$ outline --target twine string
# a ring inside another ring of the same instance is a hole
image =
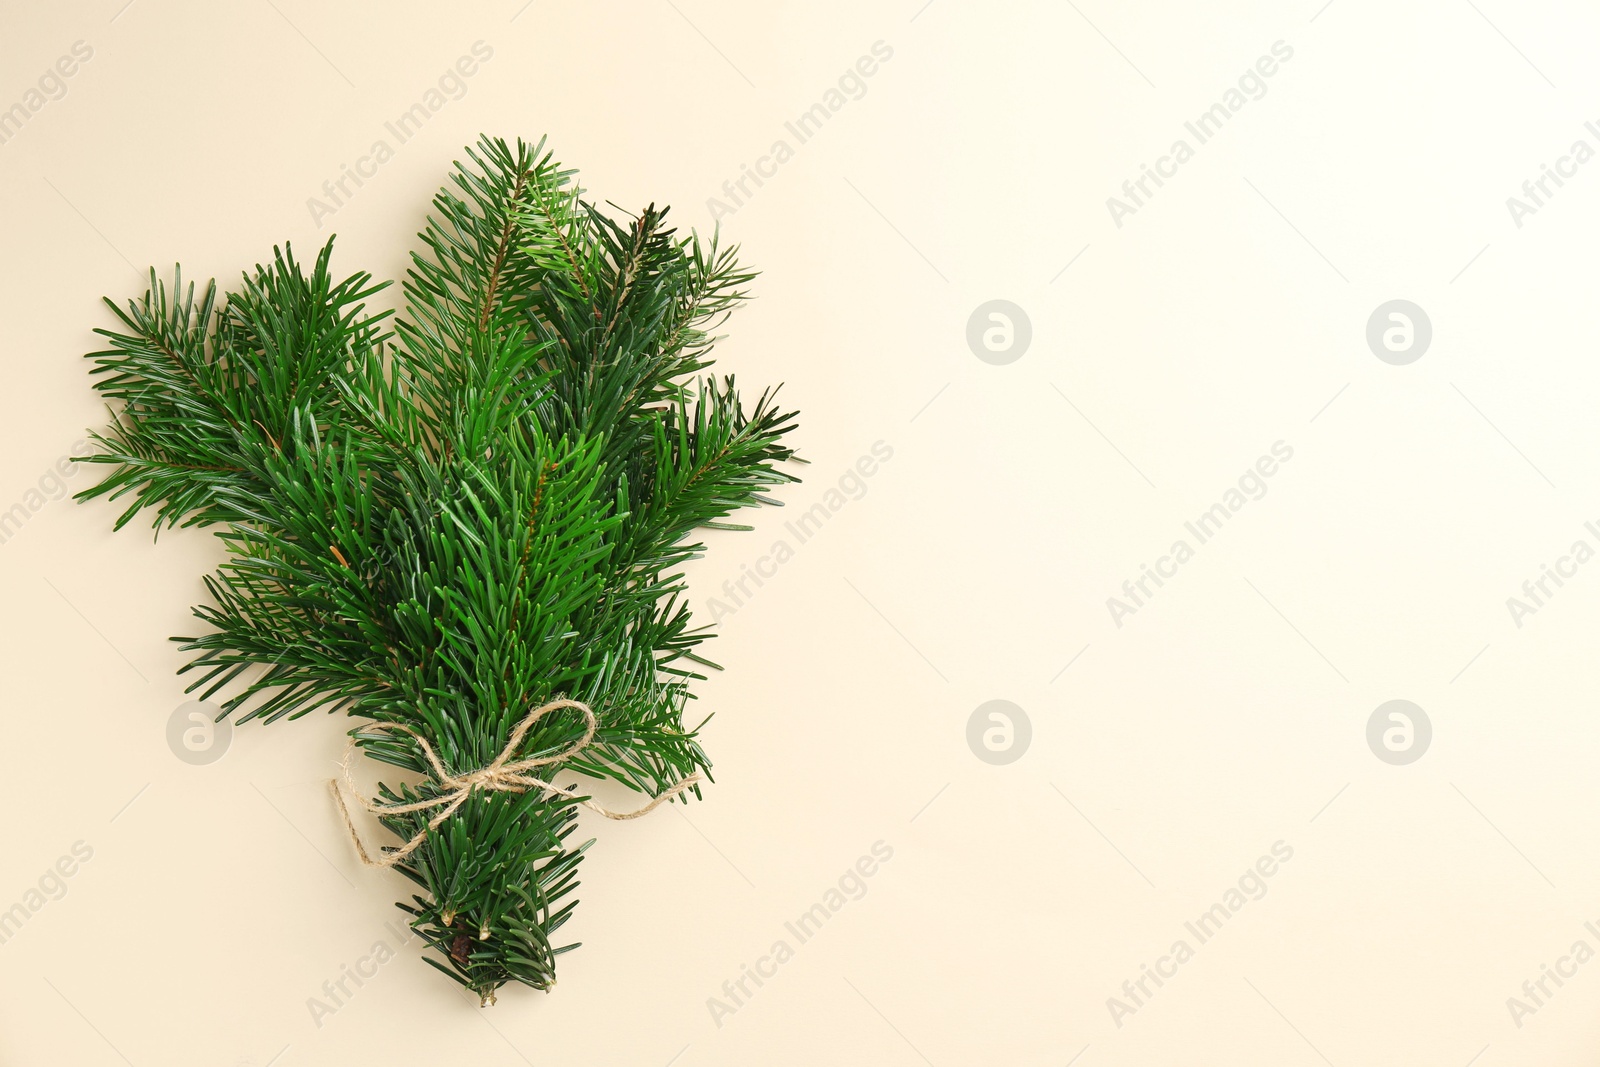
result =
[[[330,787],[362,864],[369,867],[389,868],[397,865],[425,842],[428,835],[459,809],[475,789],[521,793],[536,789],[578,800],[581,805],[611,820],[629,820],[643,816],[703,780],[700,772],[694,772],[635,811],[616,812],[585,798],[579,793],[528,773],[536,768],[556,764],[578,755],[592,743],[598,728],[598,719],[591,707],[581,701],[559,698],[531,710],[513,731],[505,747],[487,766],[459,775],[450,774],[427,739],[413,729],[399,723],[373,723],[366,730],[408,734],[417,742],[433,773],[434,780],[445,790],[432,798],[410,802],[386,802],[364,795],[352,780],[351,761],[358,745],[352,736],[341,761],[343,789],[338,778],[330,780]],[[373,857],[363,842],[344,799],[346,789],[371,814],[383,816],[440,808],[423,830],[400,847]],[[547,714],[567,708],[578,709],[585,717],[585,734],[565,749],[549,755],[518,760],[512,758],[530,730]]]

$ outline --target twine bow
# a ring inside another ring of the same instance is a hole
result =
[[[424,843],[428,835],[463,805],[474,789],[522,793],[534,788],[580,800],[581,805],[611,820],[628,820],[642,816],[703,780],[699,772],[694,772],[639,809],[629,812],[614,812],[571,791],[528,773],[532,769],[562,762],[582,752],[593,740],[599,724],[595,711],[581,701],[560,698],[533,709],[516,727],[502,752],[486,766],[462,775],[450,775],[426,738],[408,727],[397,723],[374,723],[366,729],[408,734],[416,740],[444,792],[432,798],[411,802],[382,802],[361,793],[351,777],[351,759],[357,747],[352,737],[341,763],[345,787],[372,814],[383,816],[440,808],[423,830],[399,848],[374,859],[368,852],[351,817],[337,778],[329,783],[361,862],[368,867],[393,867]],[[576,708],[586,717],[585,734],[565,750],[546,756],[513,761],[513,757],[527,734],[544,715],[566,708]]]

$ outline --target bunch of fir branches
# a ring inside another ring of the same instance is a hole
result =
[[[593,740],[583,708],[567,705],[538,718],[509,757],[550,761],[547,775],[584,774],[658,797],[710,766],[685,713],[708,629],[692,624],[681,567],[704,550],[696,531],[737,528],[724,520],[794,477],[784,469],[794,419],[768,392],[746,405],[732,379],[707,376],[716,327],[743,298],[751,278],[732,250],[667,227],[665,209],[611,214],[592,204],[543,146],[482,138],[437,197],[403,284],[404,309],[394,317],[367,304],[388,283],[330,272],[331,240],[308,268],[286,246],[227,293],[174,279],[119,307],[91,373],[114,413],[87,460],[111,468],[82,498],[126,499],[117,528],[148,511],[155,527],[210,526],[228,549],[227,561],[204,581],[210,601],[194,609],[206,632],[181,641],[200,700],[226,692],[221,714],[269,723],[326,709],[362,720],[350,737],[365,756],[411,773],[409,782],[379,786],[380,822],[402,842],[423,839],[393,865],[421,890],[400,906],[433,949],[427,961],[488,1001],[506,981],[548,989],[555,980],[558,929],[571,916],[583,844],[572,842],[581,796],[544,788],[473,788],[440,820],[448,792],[429,753],[453,776],[468,775],[501,757],[530,710],[561,697],[594,709]]]

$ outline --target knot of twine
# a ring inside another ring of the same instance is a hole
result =
[[[409,727],[394,723],[374,723],[365,729],[407,734],[416,740],[432,770],[435,781],[445,790],[437,796],[413,802],[385,802],[363,795],[351,778],[351,759],[358,745],[352,736],[341,763],[345,788],[372,814],[383,816],[439,808],[425,828],[401,847],[373,858],[366,848],[348,810],[338,778],[329,783],[361,862],[368,867],[393,867],[423,844],[428,835],[460,808],[475,789],[521,793],[535,788],[578,800],[581,805],[611,820],[628,820],[642,816],[703,780],[699,772],[694,772],[637,810],[616,813],[572,791],[527,773],[533,769],[562,762],[580,753],[592,743],[598,727],[598,717],[586,703],[561,697],[532,710],[516,727],[502,752],[486,766],[464,774],[451,775],[425,737]],[[584,715],[586,726],[583,736],[563,750],[547,756],[516,760],[512,759],[527,734],[544,715],[566,708],[575,708]]]

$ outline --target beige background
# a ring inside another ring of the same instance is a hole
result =
[[[741,3],[707,0],[580,4],[144,0],[45,5],[6,0],[0,22],[0,107],[10,107],[78,40],[94,54],[0,151],[6,387],[0,401],[0,511],[22,503],[28,521],[0,547],[6,767],[0,910],[20,901],[77,841],[94,854],[0,951],[0,1063],[305,1065],[391,1062],[622,1064],[1413,1065],[1590,1064],[1600,1043],[1600,963],[1585,964],[1518,1026],[1506,1001],[1600,927],[1595,639],[1600,633],[1600,566],[1585,566],[1519,629],[1505,603],[1600,518],[1594,235],[1600,215],[1600,162],[1584,167],[1519,229],[1505,203],[1600,118],[1596,14],[1579,3],[1454,0],[1218,3]],[[84,374],[101,295],[134,296],[147,264],[231,280],[287,238],[305,254],[337,230],[337,266],[396,277],[448,164],[478,132],[550,137],[597,197],[673,204],[682,225],[709,226],[707,203],[880,40],[894,57],[723,226],[765,273],[721,354],[743,380],[785,383],[811,467],[754,534],[720,537],[692,577],[701,608],[881,440],[894,456],[722,626],[713,654],[730,668],[700,688],[718,780],[703,803],[627,825],[597,825],[560,985],[550,996],[512,989],[487,1013],[404,950],[333,1015],[316,1019],[307,1002],[381,940],[409,883],[358,867],[323,790],[345,724],[326,718],[237,730],[222,760],[192,767],[168,750],[166,722],[183,700],[174,645],[218,555],[208,534],[110,530],[113,509],[50,500],[52,466],[102,414]],[[1119,629],[1105,603],[1280,440],[1295,451],[1254,500]],[[1280,39],[1294,58],[1121,229],[1105,204]],[[318,225],[306,204],[480,40],[494,55],[338,212]],[[1115,1021],[1107,1003],[1281,840],[1294,856],[1135,1013]],[[731,1017],[707,1007],[879,840],[894,858]],[[1363,337],[1372,310],[1396,297],[1417,302],[1433,321],[1433,346],[1408,367],[1381,363]],[[968,750],[967,719],[989,699],[1013,700],[1030,718],[1033,741],[1018,761],[993,767]],[[980,362],[963,336],[974,308],[1000,297],[1027,311],[1032,346],[1009,366]],[[1393,767],[1367,748],[1368,716],[1396,697],[1425,708],[1434,736],[1421,760]]]

